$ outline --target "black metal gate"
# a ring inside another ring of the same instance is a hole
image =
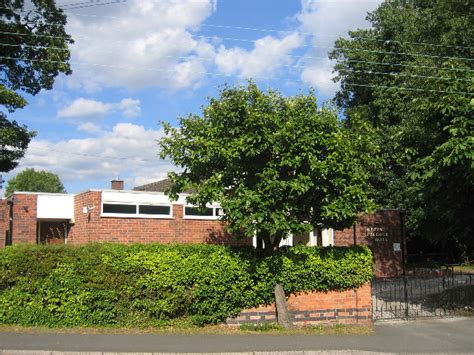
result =
[[[441,317],[459,315],[474,315],[474,274],[466,274],[454,273],[448,276],[412,277],[406,277],[391,279],[375,279],[372,283],[372,296],[373,320],[400,319],[406,319],[424,317]]]

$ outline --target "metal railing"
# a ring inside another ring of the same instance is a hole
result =
[[[376,279],[372,281],[372,296],[373,320],[394,319],[406,319],[424,317],[442,317],[458,315],[474,315],[474,274],[451,273],[443,276],[407,276],[399,278],[389,279]]]

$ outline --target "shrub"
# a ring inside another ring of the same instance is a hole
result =
[[[254,249],[211,245],[148,245],[91,244],[83,246],[47,246],[17,245],[0,250],[0,323],[9,324],[55,326],[145,326],[162,325],[172,319],[189,316],[195,324],[217,323],[237,314],[243,309],[273,302],[273,288],[277,282],[282,284],[287,294],[305,291],[345,290],[358,287],[372,278],[372,257],[368,248],[359,246],[348,248],[320,248],[299,246],[284,249],[269,257],[260,256]]]

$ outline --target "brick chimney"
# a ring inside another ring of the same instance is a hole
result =
[[[115,179],[111,180],[111,189],[116,190],[123,190],[124,188],[124,180],[123,180],[116,178],[118,179]]]

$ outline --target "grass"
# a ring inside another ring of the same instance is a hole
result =
[[[455,266],[453,266],[452,269],[455,272],[470,273],[474,273],[474,264],[472,263],[468,263],[470,264],[466,264]]]
[[[193,325],[187,320],[181,320],[167,326],[158,328],[154,327],[142,328],[122,328],[100,327],[95,328],[89,327],[61,328],[33,327],[28,327],[9,325],[0,325],[0,332],[33,333],[101,334],[171,334],[194,335],[214,334],[227,335],[259,334],[276,335],[349,335],[370,335],[374,334],[374,329],[372,325],[346,325],[342,324],[326,325],[310,325],[300,326],[290,329],[285,329],[274,323],[254,324],[249,324],[233,327],[222,325],[212,325],[201,327]]]
[[[458,265],[454,265],[442,263],[432,262],[424,262],[422,263],[412,263],[407,265],[407,269],[423,268],[436,269],[446,269],[454,271],[452,272],[465,273],[474,273],[474,263],[467,263]]]
[[[453,315],[459,317],[474,317],[474,310],[468,309],[456,309],[453,311]]]

